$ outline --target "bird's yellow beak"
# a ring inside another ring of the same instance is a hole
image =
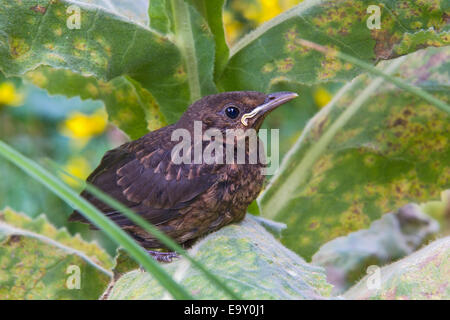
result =
[[[261,105],[252,110],[251,112],[243,114],[241,118],[241,122],[244,126],[248,126],[248,120],[258,115],[262,115],[291,100],[298,97],[298,94],[293,92],[278,92],[276,93],[272,93],[268,95],[266,101]]]

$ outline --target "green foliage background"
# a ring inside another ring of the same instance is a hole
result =
[[[368,1],[338,0],[278,1],[168,0],[85,0],[81,1],[59,0],[0,0],[0,139],[54,172],[47,159],[55,161],[71,174],[83,179],[96,165],[106,150],[177,120],[190,103],[207,94],[233,90],[296,91],[300,97],[271,114],[264,124],[268,128],[280,128],[282,167],[268,182],[258,201],[261,216],[287,223],[280,240],[288,249],[286,258],[271,252],[260,252],[256,257],[238,252],[268,242],[267,246],[282,246],[274,238],[255,236],[263,232],[248,221],[206,238],[202,244],[216,248],[221,254],[213,257],[205,256],[199,245],[189,253],[209,268],[221,265],[224,255],[242,262],[229,265],[218,276],[240,274],[246,263],[255,268],[255,278],[247,281],[252,287],[267,276],[268,271],[282,275],[290,269],[281,262],[285,258],[303,267],[291,271],[299,274],[298,287],[286,289],[284,277],[269,279],[267,285],[247,296],[245,287],[235,286],[233,290],[245,298],[269,297],[264,292],[278,292],[269,298],[311,298],[330,295],[322,289],[324,273],[295,255],[290,249],[308,260],[326,242],[370,226],[371,222],[409,202],[426,202],[436,210],[427,210],[441,225],[440,237],[449,234],[447,195],[440,192],[450,188],[449,115],[412,93],[404,91],[367,73],[360,67],[302,45],[303,38],[353,56],[430,93],[444,102],[449,102],[449,42],[448,1],[380,1],[382,29],[370,29],[366,26]],[[70,231],[56,242],[79,233],[87,240],[96,240],[113,257],[118,245],[99,232],[88,231],[85,225],[66,223],[72,208],[9,163],[0,158],[0,209],[8,206],[35,218],[44,212],[47,217],[23,223],[25,218],[9,209],[2,212],[0,230],[0,266],[4,266],[0,284],[8,283],[9,298],[97,298],[105,288],[113,272],[113,263],[99,270],[85,251],[72,243],[56,250],[47,231],[32,226],[65,227]],[[64,266],[75,262],[87,267],[89,277],[98,277],[99,283],[76,296],[61,287],[65,285],[56,276],[65,268],[51,269],[57,260]],[[28,288],[41,286],[27,281],[40,268],[47,269],[51,285],[47,291],[15,290],[22,286],[13,280],[20,271],[17,260],[7,259],[13,252],[23,256],[37,254],[49,258],[40,265],[29,263],[29,272],[20,278]],[[113,298],[165,297],[164,287],[136,287],[142,276],[135,272],[124,276],[118,286],[108,288]],[[183,284],[198,298],[223,297],[192,269]],[[81,8],[83,26],[79,29],[66,28],[67,8],[75,4]],[[173,276],[187,262],[183,260],[164,269]],[[448,255],[444,245],[435,246],[428,251]],[[448,267],[441,258],[439,273],[445,273]]]

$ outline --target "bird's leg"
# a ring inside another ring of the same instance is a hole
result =
[[[165,263],[171,262],[175,258],[179,258],[179,254],[173,251],[169,252],[150,250],[145,250],[156,260],[159,262],[167,262]],[[192,239],[182,244],[183,249],[189,249],[196,240],[197,239]]]
[[[153,258],[159,262],[172,262],[173,257],[174,258],[178,258],[180,256],[175,252],[165,252],[159,251],[147,250],[147,251]]]

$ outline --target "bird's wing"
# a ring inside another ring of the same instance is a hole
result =
[[[100,164],[86,180],[110,195],[138,213],[148,221],[156,225],[161,224],[176,217],[179,213],[179,209],[186,207],[198,196],[210,188],[218,180],[218,170],[222,165],[176,164],[171,161],[171,148],[154,143],[146,144],[135,144],[132,148],[125,145],[106,153]],[[131,221],[118,212],[99,200],[85,190],[81,195],[92,203],[106,215],[122,226],[132,225]],[[87,222],[85,218],[75,211],[70,218],[70,221],[78,221]]]

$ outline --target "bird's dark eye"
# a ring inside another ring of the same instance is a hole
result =
[[[225,113],[229,118],[233,119],[237,118],[240,112],[238,108],[234,106],[229,106],[225,109]]]

